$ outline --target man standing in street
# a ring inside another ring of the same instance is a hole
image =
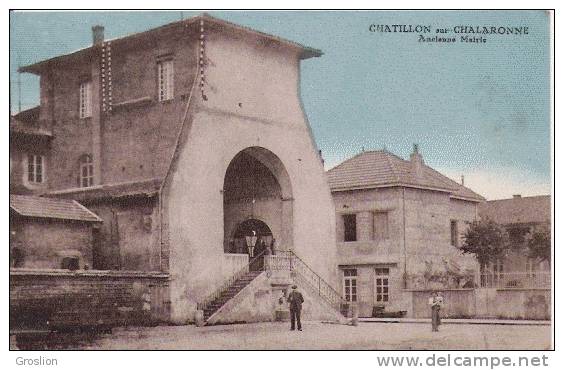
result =
[[[291,326],[291,330],[295,330],[295,325],[297,320],[297,329],[302,332],[301,320],[301,316],[300,318],[302,305],[304,301],[302,294],[297,290],[297,286],[293,285],[290,293],[288,297],[288,301],[290,305]]]
[[[442,296],[439,292],[434,291],[429,299],[429,305],[431,306],[432,332],[439,332],[439,326],[441,322],[440,317],[440,310],[444,304],[444,300]]]

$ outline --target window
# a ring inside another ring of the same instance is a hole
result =
[[[375,284],[376,292],[375,296],[377,302],[389,302],[389,268],[375,268]]]
[[[92,113],[91,90],[91,81],[81,82],[80,87],[79,110],[79,117],[84,118],[91,117]]]
[[[526,234],[530,233],[529,232],[529,228],[527,227],[508,227],[507,232],[511,246],[516,248],[524,246]]]
[[[455,247],[458,247],[458,238],[459,240],[458,233],[458,222],[455,220],[451,220],[450,223],[450,229],[451,245]]]
[[[66,269],[74,271],[79,269],[79,258],[77,257],[64,257],[62,260],[61,267],[62,269]]]
[[[80,165],[79,172],[80,170],[79,179],[79,187],[89,187],[94,185],[93,168],[93,163],[91,155],[84,155],[80,157]]]
[[[344,229],[344,241],[346,242],[357,241],[356,218],[356,214],[346,214],[348,215],[343,215]]]
[[[165,60],[157,63],[158,71],[158,101],[165,101],[173,99],[174,95],[174,84],[173,61],[171,60]]]
[[[493,276],[493,280],[496,284],[499,282],[503,281],[504,275],[504,262],[502,258],[497,259],[491,263],[491,269]]]
[[[375,212],[373,215],[373,230],[374,240],[379,240],[388,239],[389,236],[388,231],[388,212]]]
[[[357,302],[357,269],[343,269],[343,276],[344,297],[347,302]]]
[[[526,269],[527,277],[535,277],[535,272],[539,271],[540,269],[540,263],[538,259],[528,257],[526,261]]]
[[[43,183],[44,179],[44,157],[40,155],[34,155],[30,154],[28,157],[28,169],[27,173],[28,181],[31,183],[39,184]]]

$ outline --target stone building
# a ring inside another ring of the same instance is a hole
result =
[[[478,205],[484,201],[483,197],[425,165],[422,156],[415,145],[409,161],[407,161],[385,150],[363,152],[329,170],[327,174],[336,209],[337,252],[342,294],[347,301],[358,303],[360,316],[371,316],[374,311],[407,311],[411,316],[413,309],[407,290],[444,289],[471,287],[478,269],[474,256],[462,255],[458,248],[467,223],[478,218]]]
[[[10,195],[10,241],[11,267],[56,269],[61,268],[74,270],[83,269],[89,269],[92,265],[93,241],[98,233],[98,227],[102,220],[97,216],[75,201],[54,199],[34,196],[18,195]]]
[[[525,197],[516,194],[510,199],[493,200],[482,203],[479,208],[479,216],[483,219],[490,219],[503,226],[507,232],[510,243],[506,255],[490,263],[482,273],[482,285],[487,286],[491,285],[538,288],[545,288],[550,287],[550,262],[527,257],[526,242],[528,236],[537,230],[543,228],[550,231],[551,223],[551,199],[550,195]]]
[[[251,321],[271,317],[281,292],[300,277],[298,272],[279,275],[287,262],[303,267],[304,285],[317,287],[305,293],[323,301],[322,287],[331,290],[337,283],[334,207],[321,160],[299,97],[300,62],[323,54],[318,50],[205,15],[201,15],[133,35],[105,41],[101,26],[93,27],[93,44],[81,50],[23,67],[19,70],[40,76],[40,107],[34,109],[36,126],[46,127],[48,147],[41,153],[41,184],[37,189],[24,181],[22,186],[46,197],[76,200],[104,220],[93,246],[93,267],[98,270],[134,271],[166,275],[168,290],[165,305],[170,306],[169,321],[180,323],[193,321],[198,307],[205,311],[206,319],[230,303],[229,316],[212,318],[217,322],[224,320]],[[262,266],[252,275],[250,258],[274,250],[279,258],[268,257],[268,265],[278,271],[267,274]],[[230,284],[239,288],[239,309],[231,298],[223,296]],[[322,309],[311,307],[310,317],[323,317]],[[36,148],[19,148],[25,157]]]

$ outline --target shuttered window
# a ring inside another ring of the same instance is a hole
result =
[[[388,221],[388,212],[374,212],[373,226],[374,228],[373,230],[374,240],[383,240],[389,238]]]
[[[455,220],[451,220],[450,225],[451,245],[455,247],[458,247],[458,238],[459,240],[458,231],[458,222]]]

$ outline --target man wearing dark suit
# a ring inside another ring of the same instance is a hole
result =
[[[301,314],[302,304],[304,301],[302,294],[297,290],[297,286],[293,285],[290,293],[288,297],[288,301],[290,305],[291,325],[291,330],[295,330],[295,324],[297,320],[297,327],[299,331],[302,331],[301,320]]]

